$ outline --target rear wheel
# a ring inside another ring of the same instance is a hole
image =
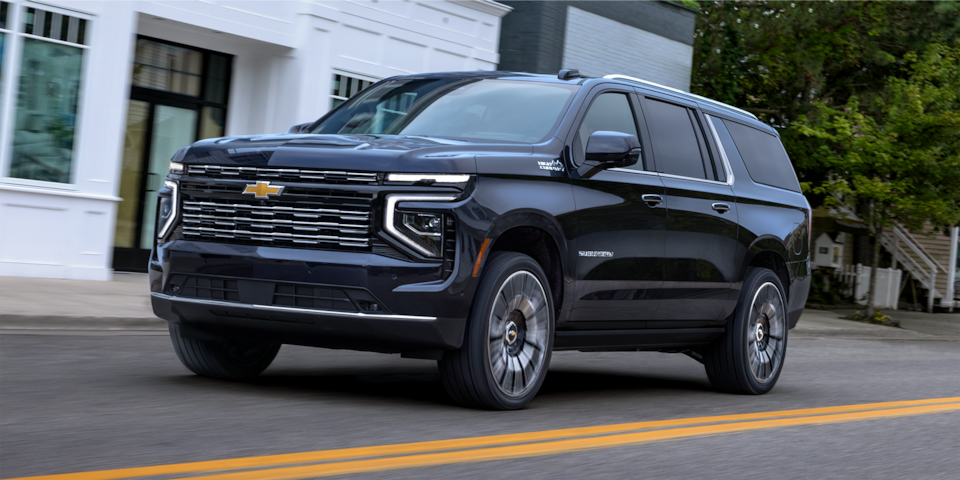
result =
[[[513,252],[499,252],[491,255],[475,299],[463,345],[459,350],[446,352],[439,364],[443,384],[450,395],[459,403],[469,406],[502,410],[523,408],[533,399],[542,384],[549,364],[553,342],[554,322],[553,302],[546,277],[539,265],[529,256]]]
[[[169,323],[169,330],[175,352],[182,363],[191,371],[202,376],[232,380],[244,380],[254,378],[264,371],[272,363],[280,348],[280,344],[242,342],[237,340],[221,341],[195,339],[182,337],[179,324]]]
[[[725,333],[706,349],[703,360],[708,377],[715,388],[722,391],[741,394],[765,394],[773,388],[781,372],[785,358],[788,331],[786,305],[782,283],[773,271],[763,268],[749,268],[745,279],[736,310],[727,325]]]

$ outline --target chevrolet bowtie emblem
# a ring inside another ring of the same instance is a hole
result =
[[[257,181],[257,184],[248,184],[242,193],[245,194],[253,194],[258,199],[268,199],[270,195],[280,195],[284,189],[284,186],[271,186],[268,181]]]

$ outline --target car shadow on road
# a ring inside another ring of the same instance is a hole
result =
[[[457,406],[444,390],[437,371],[422,367],[394,369],[389,372],[373,367],[366,368],[318,369],[297,369],[269,372],[258,378],[242,383],[222,381],[195,376],[179,377],[176,381],[186,386],[217,390],[230,389],[234,394],[244,392],[254,395],[341,400],[383,400],[395,402]],[[605,371],[576,370],[551,370],[538,395],[539,400],[557,401],[573,395],[580,399],[594,395],[598,398],[627,395],[641,397],[651,394],[661,395],[665,392],[708,392],[710,388],[708,382],[681,378],[672,378]]]
[[[610,372],[587,371],[551,370],[546,378],[538,396],[562,396],[566,394],[586,394],[595,393],[600,396],[612,393],[643,395],[649,393],[666,391],[704,392],[712,390],[705,378],[701,381],[685,378]]]

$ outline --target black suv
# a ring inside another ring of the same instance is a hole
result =
[[[313,123],[295,126],[286,134],[215,138],[181,149],[173,159],[158,205],[157,237],[149,267],[154,312],[168,321],[175,351],[187,368],[200,375],[231,379],[256,377],[272,362],[282,343],[370,351],[437,360],[442,380],[451,397],[465,405],[511,410],[527,405],[542,385],[553,350],[681,352],[701,361],[712,384],[722,391],[759,395],[772,389],[783,367],[788,330],[798,322],[809,290],[810,209],[776,132],[747,112],[707,99],[629,77],[581,78],[574,70],[553,76],[500,72],[439,73],[393,77],[376,83]]]

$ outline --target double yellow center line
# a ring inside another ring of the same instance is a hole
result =
[[[109,470],[23,478],[61,480],[109,480],[163,475],[210,480],[275,479],[295,479],[461,463],[538,456],[633,445],[656,441],[793,426],[815,425],[960,411],[960,397],[829,407],[630,423],[413,443],[343,449]]]

